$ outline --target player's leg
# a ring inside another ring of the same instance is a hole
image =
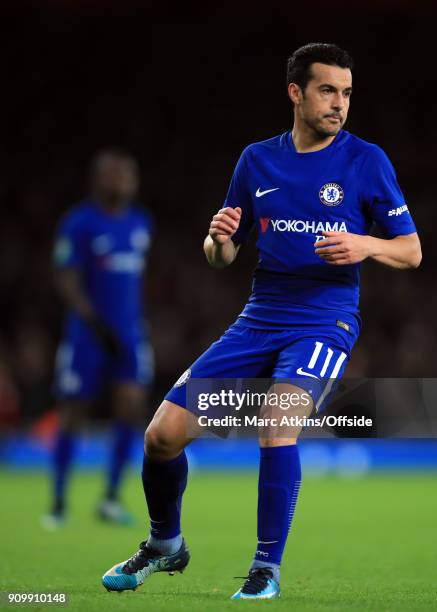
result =
[[[52,498],[51,507],[49,513],[43,517],[43,524],[46,528],[51,529],[61,526],[64,520],[66,509],[66,492],[68,484],[75,453],[77,435],[82,423],[88,408],[88,404],[84,402],[70,400],[61,404],[59,408],[59,425],[55,436],[52,453]]]
[[[129,559],[112,567],[102,578],[103,585],[109,590],[123,591],[127,589],[134,590],[144,582],[145,578],[155,572],[164,571],[169,573],[182,572],[189,561],[189,553],[181,534],[180,524],[182,497],[187,484],[188,466],[184,448],[195,436],[196,429],[200,432],[196,417],[184,408],[164,399],[155,416],[145,433],[144,455],[142,477],[144,491],[148,507],[151,527],[149,538],[140,544],[139,550]]]
[[[104,497],[98,507],[98,514],[102,519],[122,524],[128,524],[132,522],[132,516],[123,506],[119,498],[120,489],[125,469],[131,457],[133,444],[138,430],[143,431],[146,420],[148,388],[153,381],[154,367],[153,353],[150,344],[146,342],[144,338],[124,339],[122,355],[108,368],[111,381],[110,392],[112,415],[112,436],[107,473],[106,489]]]
[[[182,538],[180,524],[182,497],[186,487],[188,474],[188,464],[184,448],[202,431],[194,414],[184,408],[168,400],[164,400],[146,431],[142,475],[143,487],[149,512],[151,530],[150,531],[149,544],[154,548],[165,554],[175,553],[182,546]]]
[[[276,597],[279,593],[280,564],[297,502],[301,478],[300,460],[297,439],[301,429],[297,423],[283,426],[263,428],[260,433],[260,461],[258,507],[258,542],[248,579],[243,587],[234,597],[239,598]],[[278,397],[290,397],[290,404],[287,411],[278,410],[274,402],[267,401],[263,408],[264,416],[278,417],[279,421],[284,415],[298,419],[309,415],[313,408],[320,410],[332,387],[334,380],[341,377],[347,363],[351,345],[340,331],[328,337],[315,337],[305,333],[284,347],[280,353],[274,372],[274,377],[279,380],[288,379],[291,384],[275,384],[271,391]]]
[[[299,399],[306,391],[294,385],[280,383],[272,386],[265,402],[260,411],[260,417],[274,424],[261,427],[259,431],[260,457],[258,489],[257,532],[257,546],[247,579],[243,586],[232,598],[237,599],[273,599],[280,595],[280,564],[297,500],[301,481],[301,468],[297,444],[297,440],[301,427],[280,425],[283,415],[291,412],[297,418],[303,418],[311,413],[313,406],[311,397]],[[273,400],[277,398],[293,398],[293,404],[285,411],[285,402],[280,406]]]
[[[52,467],[52,501],[50,513],[43,518],[43,525],[48,528],[56,528],[62,524],[66,511],[66,493],[68,486],[71,469],[74,458],[77,436],[87,414],[91,399],[97,392],[100,385],[99,372],[101,359],[96,347],[84,347],[78,342],[72,340],[62,344],[58,350],[55,368],[55,393],[59,402],[59,426],[55,436],[51,459]]]
[[[98,514],[100,518],[122,524],[128,524],[132,522],[132,516],[125,509],[120,500],[120,489],[127,464],[131,458],[133,445],[138,431],[144,427],[147,398],[146,388],[134,382],[115,383],[111,388],[112,417],[111,430],[111,445],[109,451],[109,459],[106,478],[105,494],[98,507]]]

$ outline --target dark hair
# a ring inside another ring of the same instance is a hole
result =
[[[353,69],[353,61],[348,52],[334,44],[320,43],[309,43],[296,50],[289,58],[287,64],[287,86],[291,83],[296,83],[304,91],[308,83],[312,79],[311,68],[311,64],[318,62],[323,64],[339,66],[341,68]]]
[[[95,154],[92,159],[90,165],[90,171],[91,177],[94,177],[99,168],[102,159],[107,158],[107,157],[112,158],[121,159],[131,163],[136,169],[137,165],[137,162],[134,156],[127,150],[121,147],[113,146],[102,149]]]

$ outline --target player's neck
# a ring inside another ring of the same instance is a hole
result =
[[[299,123],[296,119],[292,131],[292,137],[295,149],[299,153],[306,153],[319,151],[329,146],[333,142],[337,135],[327,136],[321,135],[316,132],[307,125],[299,125]]]

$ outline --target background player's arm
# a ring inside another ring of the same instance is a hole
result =
[[[419,266],[422,257],[420,243],[417,233],[397,236],[391,239],[382,239],[371,236],[342,232],[323,232],[324,239],[315,243],[315,253],[331,265],[347,265],[359,263],[369,257],[388,266],[399,269],[415,268]]]
[[[236,258],[240,245],[236,245],[232,240],[232,236],[236,233],[240,223],[242,211],[240,207],[234,208],[228,207],[222,209],[214,216],[210,225],[209,232],[204,242],[204,251],[209,264],[215,268],[222,268],[231,264]]]
[[[96,337],[106,352],[112,356],[118,356],[120,349],[119,341],[116,335],[113,331],[98,315],[95,311],[82,286],[80,270],[76,267],[55,268],[54,279],[55,287],[61,299],[68,308],[76,312],[87,324],[94,333]]]
[[[68,212],[61,220],[55,240],[53,252],[53,269],[55,289],[64,304],[86,321],[94,319],[96,315],[92,304],[83,287],[82,280],[82,274],[88,263],[88,252],[89,238],[86,225],[87,219],[82,209],[75,208]]]
[[[54,281],[57,292],[61,299],[67,307],[75,311],[80,317],[86,321],[92,321],[96,316],[93,307],[82,287],[80,271],[75,267],[68,267],[64,268],[56,268],[54,272]]]

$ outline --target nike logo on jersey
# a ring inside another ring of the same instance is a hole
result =
[[[278,190],[280,188],[273,188],[262,191],[261,191],[259,187],[258,188],[255,194],[255,196],[258,198],[263,196],[271,192]]]
[[[318,380],[320,380],[320,378],[313,374],[305,371],[300,367],[296,370],[297,374],[314,378]]]

